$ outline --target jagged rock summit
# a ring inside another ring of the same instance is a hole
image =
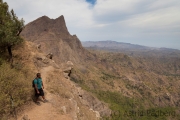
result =
[[[88,52],[83,48],[81,43],[77,36],[75,35],[71,35],[68,30],[65,23],[64,16],[61,16],[55,19],[51,19],[46,16],[43,16],[33,21],[26,25],[24,30],[22,31],[21,36],[26,40],[33,42],[37,44],[37,49],[40,49],[43,53],[47,54],[52,53],[53,55],[53,61],[54,59],[56,63],[60,63],[64,62],[71,61],[74,63],[80,63],[82,59],[87,57],[88,56]]]
[[[66,26],[65,19],[64,21],[64,17],[63,15],[55,19],[50,19],[49,17],[45,16],[43,16],[33,21],[26,25],[24,30],[23,31],[21,35],[26,38],[30,38],[27,40],[34,41],[39,38],[34,38],[36,37],[35,36],[37,37],[37,35],[49,33],[54,33],[60,36],[61,36],[62,39],[68,39],[66,38],[70,35]]]

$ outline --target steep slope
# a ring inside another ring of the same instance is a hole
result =
[[[44,105],[41,101],[41,106],[36,106],[30,105],[32,106],[25,110],[24,110],[22,115],[20,115],[18,119],[20,120],[21,118],[25,119],[29,118],[27,119],[38,120],[48,120],[56,118],[56,119],[61,120],[72,120],[71,116],[69,114],[63,115],[64,114],[59,114],[55,107],[53,107],[52,102],[56,100],[57,98],[58,97],[52,94],[48,92],[50,91],[47,91],[47,89],[45,89],[46,96],[45,96],[49,101],[49,103],[44,103]],[[48,73],[49,72],[53,70],[53,67],[49,66],[47,67],[46,67],[40,70],[40,71],[43,76],[44,86],[46,87],[48,86],[46,82],[48,80],[46,80]]]
[[[77,118],[86,120],[87,119],[99,119],[100,116],[110,116],[111,110],[107,107],[108,105],[100,101],[92,94],[83,90],[78,86],[71,81],[70,81],[68,76],[66,74],[66,78],[62,75],[63,71],[66,71],[66,62],[69,61],[73,62],[75,67],[79,68],[82,65],[87,63],[87,61],[95,59],[95,57],[90,52],[83,48],[79,40],[76,35],[70,35],[67,29],[65,23],[63,15],[54,20],[44,16],[32,22],[27,25],[23,31],[21,35],[25,40],[32,42],[34,48],[37,52],[33,53],[33,62],[36,67],[38,72],[43,72],[46,68],[43,67],[53,66],[55,68],[51,71],[44,73],[48,78],[45,78],[46,82],[49,78],[51,80],[48,83],[48,89],[47,93],[51,93],[46,95],[50,98],[54,95],[53,99],[50,99],[50,105],[43,105],[42,108],[45,109],[49,108],[53,110],[58,111],[63,114],[70,114],[70,119],[77,119]],[[35,114],[36,109],[41,110],[38,108],[36,108],[26,114],[28,114],[32,116],[34,112]],[[52,61],[48,56],[49,52],[53,54]],[[49,111],[44,111],[39,114],[47,113]],[[49,115],[48,119],[53,118],[53,116]],[[42,115],[40,118],[45,119]],[[58,118],[61,119],[62,115]],[[69,66],[67,69],[69,72]],[[57,117],[59,116],[54,115]],[[38,118],[33,118],[36,119]]]
[[[119,115],[122,115],[121,119],[136,119],[140,120],[147,119],[175,119],[179,118],[179,110],[180,102],[179,89],[180,69],[179,64],[180,66],[179,56],[173,57],[165,56],[161,58],[149,55],[149,58],[139,57],[133,57],[126,55],[122,53],[114,53],[103,51],[91,50],[99,59],[96,64],[95,68],[88,66],[86,70],[80,70],[83,72],[76,71],[72,72],[71,79],[85,88],[85,89],[94,93],[101,99],[107,103],[111,104],[111,108],[114,112],[118,114],[113,116],[114,120],[118,119]],[[173,115],[164,116],[166,115],[158,116],[158,111],[165,113],[173,113]],[[145,112],[149,111],[154,110],[154,115],[148,116]],[[141,110],[141,115],[134,114]],[[77,72],[79,72],[79,76],[78,77]],[[87,75],[83,75],[84,72]],[[132,110],[135,113],[131,113]],[[143,116],[143,112],[145,113]]]
[[[24,30],[22,31],[21,36],[25,39],[29,41],[31,41],[37,44],[37,47],[41,50],[46,54],[52,53],[53,55],[53,60],[55,60],[55,62],[60,63],[65,62],[69,60],[75,63],[79,63],[86,59],[88,55],[90,55],[82,46],[80,41],[76,35],[70,35],[66,26],[66,24],[63,16],[61,16],[56,19],[51,19],[46,16],[43,16],[33,21],[26,25]]]
[[[41,98],[39,98],[40,100],[41,106],[38,106],[31,100],[35,98],[29,98],[34,95],[29,91],[27,95],[28,96],[28,100],[25,105],[20,107],[16,107],[16,113],[18,113],[18,120],[22,119],[23,120],[30,120],[28,119],[37,120],[41,119],[44,120],[50,120],[48,119],[57,120],[75,120],[79,119],[84,120],[99,120],[101,115],[110,115],[111,111],[107,106],[106,104],[100,101],[90,93],[87,92],[83,90],[78,86],[71,81],[70,81],[68,76],[68,78],[66,78],[63,73],[65,68],[63,68],[47,57],[46,56],[41,50],[37,49],[35,43],[29,42],[26,41],[24,46],[25,48],[18,50],[14,50],[13,52],[16,57],[19,57],[17,54],[22,54],[19,59],[15,59],[15,61],[14,62],[18,64],[22,63],[26,67],[27,71],[33,72],[30,74],[32,75],[33,73],[35,77],[36,72],[41,72],[45,87],[45,96],[49,101],[50,102],[46,103],[41,102]],[[33,88],[31,88],[31,82],[34,77],[31,77],[31,80],[27,78],[27,81],[29,85],[28,90],[32,89],[31,90],[33,92]],[[11,120],[16,119],[16,116],[10,118],[11,116],[7,117],[3,117],[6,119],[6,118]],[[63,63],[62,66],[66,67],[69,65],[67,65]],[[14,101],[15,105],[17,102],[15,99]],[[25,54],[23,51],[24,49],[26,52]]]
[[[29,23],[25,28],[21,34],[23,36],[26,38],[30,38],[28,40],[32,41],[36,41],[38,37],[41,34],[54,32],[53,33],[60,35],[62,39],[67,39],[68,35],[69,37],[70,35],[67,29],[64,18],[65,17],[61,16],[54,20],[47,17],[47,16],[43,16],[39,18],[34,21]]]
[[[142,53],[147,57],[139,57],[139,52],[136,56],[131,55],[131,56],[121,53],[109,53],[101,51],[102,52],[91,50],[89,51],[83,48],[78,38],[74,35],[70,35],[66,27],[63,16],[60,17],[54,20],[44,16],[32,22],[27,25],[21,35],[27,40],[31,41],[36,44],[36,48],[39,52],[35,58],[35,63],[39,71],[48,66],[47,63],[59,70],[53,70],[51,74],[48,75],[51,81],[50,83],[49,92],[59,96],[58,100],[66,99],[64,101],[69,99],[74,101],[75,100],[80,107],[81,114],[75,115],[83,116],[82,119],[90,119],[85,117],[85,116],[89,114],[82,112],[90,108],[95,111],[97,111],[102,116],[107,116],[111,119],[119,119],[121,112],[121,119],[160,119],[164,118],[168,119],[177,118],[180,116],[159,116],[155,114],[151,116],[143,115],[145,116],[134,116],[128,115],[123,116],[128,111],[135,111],[159,110],[165,112],[171,112],[179,114],[178,107],[180,102],[178,86],[180,73],[179,66],[179,58],[176,57],[172,59],[164,56],[157,58],[151,54]],[[65,63],[70,60],[74,63],[73,69],[64,69]],[[65,71],[67,81],[61,78],[62,71]],[[45,57],[48,53],[53,53],[53,60],[50,60],[49,57]],[[63,107],[63,104],[55,104],[59,108]],[[146,50],[146,47],[141,47],[140,50]],[[129,44],[123,44],[126,46],[132,46]],[[175,60],[174,64],[169,60]],[[140,46],[134,46],[133,50],[138,47]],[[111,110],[110,111],[107,107],[108,105]],[[173,54],[172,57],[177,56]],[[102,101],[107,102],[105,103],[101,102]],[[69,106],[65,107],[69,109]],[[63,109],[57,109],[61,111]],[[100,102],[97,97],[101,100]]]

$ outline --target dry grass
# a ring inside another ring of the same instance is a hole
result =
[[[48,87],[48,89],[50,92],[59,96],[62,98],[68,99],[72,98],[72,95],[69,91],[69,87],[70,85],[66,82],[68,81],[64,81],[65,77],[64,79],[62,72],[59,70],[60,71],[56,70],[54,71],[49,73],[49,75],[47,79]]]
[[[9,114],[12,109],[12,107],[14,107],[16,108],[22,105],[26,102],[30,100],[31,94],[31,83],[29,79],[31,79],[30,76],[29,76],[23,72],[16,69],[12,69],[9,64],[5,63],[3,63],[0,67],[0,93],[1,91],[0,98],[0,107],[1,105],[0,113],[0,117],[4,115],[5,114]],[[10,100],[11,95],[13,98],[13,105],[11,102],[11,98]]]
[[[172,58],[171,62],[168,57],[163,59],[159,59],[158,57],[146,58],[137,57],[132,57],[125,55],[121,53],[111,53],[100,51],[92,51],[98,58],[96,65],[91,61],[93,63],[87,65],[87,67],[83,68],[78,66],[72,71],[71,80],[80,85],[84,89],[90,92],[94,92],[100,99],[112,105],[116,104],[112,98],[114,92],[120,93],[115,98],[117,99],[121,94],[123,98],[117,101],[126,104],[126,96],[129,99],[134,98],[139,104],[138,108],[143,106],[143,109],[148,109],[156,107],[162,108],[163,111],[170,106],[176,109],[174,106],[175,104],[168,100],[166,94],[171,94],[178,105],[179,98],[178,95],[179,91],[177,83],[178,83],[179,73],[177,73],[177,70],[172,70],[178,67],[174,68],[173,64],[177,66],[179,62],[178,59]],[[110,90],[109,94],[105,94],[104,99],[98,91],[107,92],[105,91]],[[160,96],[163,102],[159,106],[159,101],[155,99]],[[117,104],[116,107],[120,109],[123,106]],[[162,60],[166,59],[166,65]],[[168,63],[171,68],[168,68]],[[86,73],[83,71],[88,71]],[[176,61],[177,62],[172,62],[172,61]],[[124,99],[125,101],[121,100]]]
[[[18,108],[26,103],[31,100],[32,92],[32,81],[34,77],[36,70],[35,66],[33,66],[33,63],[31,57],[32,57],[26,42],[23,43],[13,48],[13,69],[8,62],[6,62],[8,56],[5,54],[1,57],[0,58],[0,83],[0,118],[4,119],[6,120],[9,116],[14,110],[14,108]],[[13,104],[12,102],[11,97],[12,95],[13,100]]]

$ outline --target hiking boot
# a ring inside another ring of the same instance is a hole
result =
[[[49,102],[49,101],[45,99],[43,102],[45,103]]]
[[[40,102],[35,102],[36,105],[40,106],[41,105]]]

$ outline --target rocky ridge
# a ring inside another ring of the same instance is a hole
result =
[[[22,31],[21,35],[24,39],[32,42],[36,44],[37,46],[43,53],[48,54],[53,54],[53,59],[56,63],[61,64],[59,63],[65,62],[69,60],[75,63],[79,63],[83,61],[89,57],[87,56],[91,56],[92,57],[90,53],[82,47],[81,43],[77,36],[75,35],[70,35],[66,26],[66,24],[63,16],[61,16],[55,19],[51,19],[46,16],[43,16],[33,21],[26,25],[24,30]]]
[[[76,35],[70,35],[67,29],[65,21],[63,16],[61,16],[56,19],[51,19],[45,16],[43,16],[26,25],[24,30],[22,31],[21,35],[24,39],[28,41],[28,46],[31,46],[31,50],[28,52],[36,51],[32,53],[33,64],[37,67],[37,72],[41,72],[45,70],[50,66],[52,66],[54,70],[49,73],[43,73],[47,76],[45,79],[48,84],[52,84],[48,88],[48,94],[52,93],[51,97],[55,95],[60,96],[58,97],[56,102],[50,104],[56,104],[55,107],[59,110],[63,112],[61,113],[69,116],[70,113],[71,118],[75,120],[75,119],[79,118],[84,119],[98,119],[102,116],[110,116],[111,112],[107,105],[99,100],[93,95],[81,89],[81,87],[73,83],[70,79],[70,75],[74,65],[76,66],[80,63],[84,62],[90,58],[95,59],[93,55],[83,48],[80,41]],[[63,89],[64,94],[59,91],[55,90],[51,86],[55,86],[55,88],[59,89]],[[61,103],[58,103],[58,99],[65,101]],[[92,116],[93,117],[88,118],[87,116]],[[60,81],[58,77],[62,79]],[[91,112],[87,112],[90,110]],[[62,98],[60,97],[65,96]],[[51,79],[51,81],[48,80]],[[83,111],[86,110],[86,112]],[[62,85],[63,82],[63,87]]]

